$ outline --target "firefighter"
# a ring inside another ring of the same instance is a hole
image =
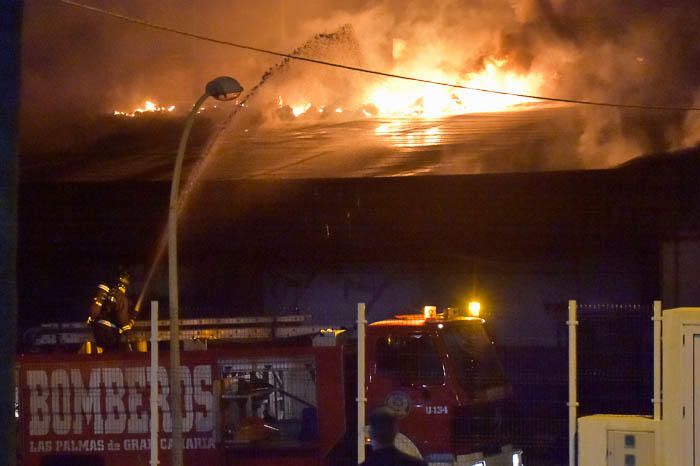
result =
[[[98,289],[90,308],[90,315],[86,323],[92,326],[96,344],[104,350],[115,350],[119,348],[130,350],[130,346],[128,342],[128,333],[133,328],[136,311],[129,309],[129,303],[126,293],[130,280],[128,272],[121,272],[115,285],[110,288],[103,284],[98,285]]]

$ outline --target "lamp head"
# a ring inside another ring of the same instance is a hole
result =
[[[220,76],[207,83],[205,90],[206,94],[218,100],[223,101],[232,100],[238,97],[243,92],[243,87],[233,78],[226,76]]]

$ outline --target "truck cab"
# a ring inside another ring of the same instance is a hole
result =
[[[400,433],[397,439],[397,446],[404,451],[421,456],[429,462],[486,466],[522,464],[521,452],[513,449],[508,427],[513,397],[512,388],[497,357],[494,346],[485,329],[485,322],[472,304],[471,310],[447,309],[439,314],[433,306],[426,306],[423,314],[402,315],[369,324],[367,331],[367,389],[368,411],[384,406],[394,412],[400,420]]]

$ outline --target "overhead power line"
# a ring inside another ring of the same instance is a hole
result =
[[[61,3],[118,19],[128,23],[135,24],[162,31],[208,42],[280,57],[295,60],[368,74],[452,88],[493,94],[513,96],[545,101],[593,106],[646,110],[681,111],[700,111],[700,107],[667,106],[620,103],[541,96],[474,87],[453,83],[397,74],[348,65],[265,49],[245,44],[223,40],[181,30],[89,5],[70,0],[57,0]]]

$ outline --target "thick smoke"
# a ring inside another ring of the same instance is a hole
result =
[[[700,91],[700,7],[693,1],[678,1],[671,4],[653,1],[627,2],[603,0],[570,1],[558,0],[525,0],[464,2],[444,0],[427,2],[401,2],[385,3],[360,15],[337,15],[335,20],[354,24],[368,65],[402,72],[422,68],[424,74],[436,69],[462,76],[479,71],[489,59],[506,59],[508,68],[524,73],[539,73],[544,79],[539,93],[547,96],[619,103],[678,106],[698,105],[692,96]],[[609,166],[644,153],[662,151],[698,143],[698,112],[682,112],[627,110],[580,106],[582,126],[578,146],[578,154],[584,166]],[[405,51],[399,60],[392,59],[390,40],[398,38],[405,43]],[[310,22],[313,28],[322,27],[322,22]]]
[[[301,50],[309,56],[399,73],[416,74],[426,78],[461,77],[481,71],[490,60],[506,60],[509,71],[542,75],[541,94],[556,97],[658,105],[698,106],[700,91],[700,9],[694,0],[680,0],[670,3],[647,0],[631,2],[603,0],[434,0],[334,1],[273,0],[265,2],[211,0],[198,2],[185,0],[93,0],[93,4],[205,35],[290,52],[322,33],[341,33],[342,41],[314,40],[321,47]],[[29,0],[25,8],[23,99],[23,139],[26,148],[38,132],[55,134],[49,141],[54,147],[75,142],[59,140],[71,131],[54,131],[71,123],[119,109],[132,109],[148,97],[186,109],[211,77],[222,74],[234,75],[249,89],[280,59],[145,29],[51,2]],[[697,113],[644,111],[581,107],[581,125],[577,151],[583,166],[608,166],[641,154],[697,144],[700,137],[700,117]],[[304,100],[332,105],[361,107],[368,87],[383,79],[301,63],[292,63],[255,99],[266,120],[278,95],[287,103]]]
[[[520,18],[519,27],[509,35],[506,50],[523,57],[522,64],[546,70],[552,78],[544,92],[556,96],[636,104],[689,106],[693,104],[692,95],[700,86],[698,71],[700,64],[700,19],[698,6],[695,2],[678,1],[671,4],[650,1],[634,2],[617,2],[590,0],[583,2],[520,1],[520,8],[528,13]],[[612,110],[588,107],[583,109],[583,132],[579,141],[579,153],[585,161],[595,166],[605,166],[644,153],[661,151],[679,147],[687,142],[687,133],[683,126],[684,112],[621,110]]]

